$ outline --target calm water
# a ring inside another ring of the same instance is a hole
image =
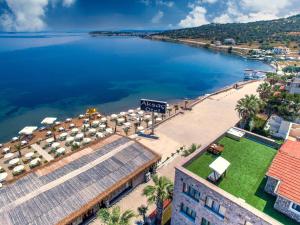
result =
[[[1,33],[0,39],[0,141],[4,141],[16,135],[19,130],[27,125],[38,125],[45,116],[56,116],[62,119],[82,113],[89,106],[96,106],[101,112],[110,113],[128,109],[132,107],[137,107],[140,98],[151,98],[170,101],[186,98],[192,98],[210,92],[237,81],[242,80],[243,70],[247,68],[264,69],[271,69],[266,65],[259,62],[245,60],[240,57],[218,53],[177,44],[146,40],[135,38],[108,37],[92,38],[84,34],[5,34]]]

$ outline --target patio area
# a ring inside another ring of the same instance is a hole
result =
[[[239,142],[228,137],[223,137],[218,143],[218,144],[224,145],[224,150],[220,155],[230,163],[225,176],[215,184],[222,189],[235,196],[245,200],[249,204],[279,221],[284,224],[297,224],[296,222],[288,218],[277,211],[273,207],[275,201],[274,197],[264,192],[265,180],[265,175],[277,151],[272,148],[248,139],[242,138]],[[209,166],[219,155],[215,155],[209,152],[205,152],[190,163],[185,166],[187,169],[205,179],[206,179],[212,171]]]

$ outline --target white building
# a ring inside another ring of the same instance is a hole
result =
[[[300,78],[298,77],[295,78],[287,82],[286,90],[289,91],[290,94],[300,94]]]

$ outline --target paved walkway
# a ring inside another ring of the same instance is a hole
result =
[[[235,125],[240,120],[235,110],[236,102],[247,94],[256,94],[256,90],[260,82],[256,82],[247,85],[240,89],[236,90],[231,90],[211,97],[193,107],[192,111],[187,111],[183,114],[179,115],[157,127],[155,132],[159,139],[154,139],[138,138],[138,141],[162,155],[162,159],[165,159],[173,153],[181,146],[185,145],[189,146],[193,143],[200,144],[204,146],[209,144],[231,127]],[[122,198],[116,205],[120,206],[122,210],[130,209],[137,212],[137,208],[142,204],[147,204],[146,198],[142,196],[142,192],[145,186],[152,184],[152,180],[149,183],[140,185],[130,193]],[[175,171],[174,167],[181,164],[185,158],[177,155],[174,160],[158,169],[158,174],[169,177],[174,182]],[[99,220],[96,220],[90,224],[97,225],[101,224]],[[149,212],[153,211],[155,206],[149,206]]]
[[[49,154],[43,149],[38,145],[37,144],[33,144],[33,145],[30,146],[34,149],[32,150],[36,150],[39,154],[43,156],[43,158],[49,162],[55,158],[53,156]]]

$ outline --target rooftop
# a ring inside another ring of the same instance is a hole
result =
[[[299,174],[300,168],[300,141],[295,141],[287,140],[282,146],[275,157],[268,171],[267,175],[280,180],[280,182],[276,192],[277,194],[293,201],[300,204],[300,188],[299,190],[300,182],[300,178]]]
[[[220,188],[237,197],[245,200],[249,204],[284,224],[297,224],[295,222],[274,209],[273,206],[276,198],[264,192],[264,188],[266,181],[265,175],[277,151],[272,148],[248,139],[243,138],[239,141],[237,141],[227,137],[223,137],[218,143],[224,145],[224,150],[221,155],[225,159],[231,163],[224,178],[219,183],[215,184]],[[205,152],[191,161],[185,166],[187,169],[205,179],[207,179],[208,175],[213,171],[208,167],[218,156]]]
[[[99,202],[105,197],[120,187],[147,168],[159,160],[159,156],[142,145],[128,138],[117,135],[113,135],[82,150],[68,156],[60,160],[49,164],[34,171],[12,183],[0,189],[0,224],[14,225],[17,224],[40,224],[47,225],[61,223],[68,223],[90,207]]]

